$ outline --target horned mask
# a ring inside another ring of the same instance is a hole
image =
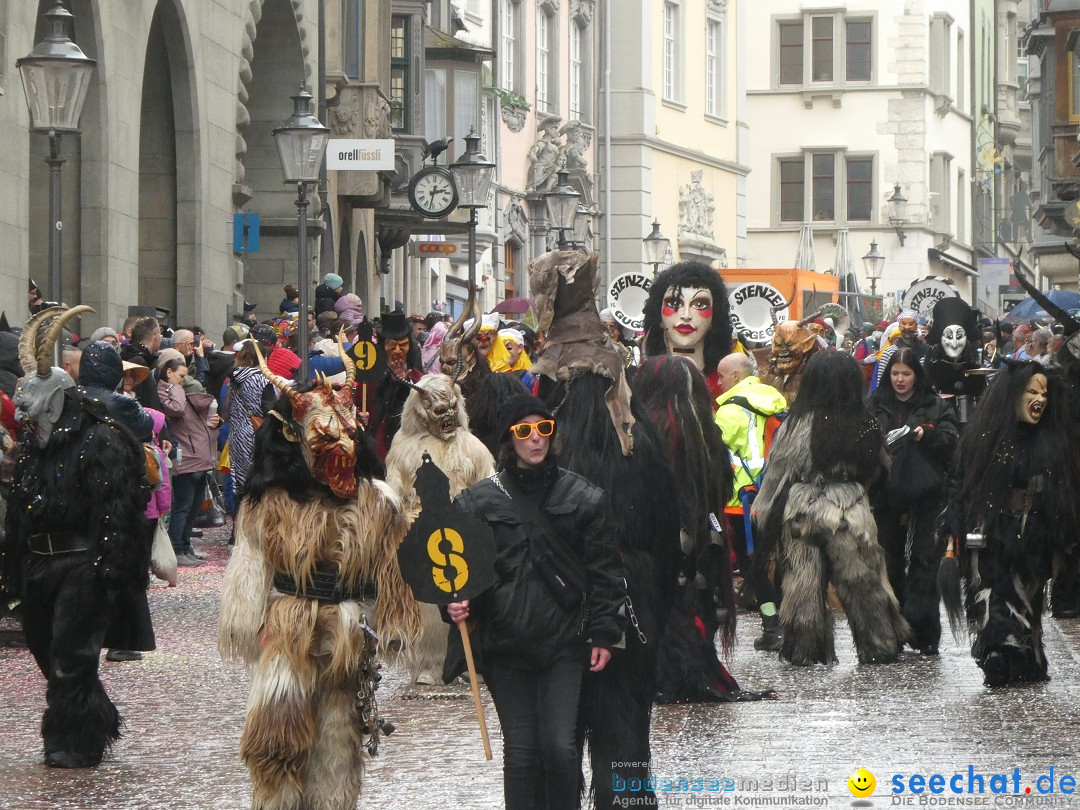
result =
[[[776,373],[786,375],[795,373],[817,348],[817,337],[801,322],[789,320],[779,323],[775,328],[772,344],[770,364]]]
[[[467,428],[468,424],[463,399],[453,381],[444,375],[429,374],[424,376],[416,385],[405,381],[413,390],[403,409],[401,432],[406,434],[425,433],[440,439],[448,441],[455,436],[459,428]]]
[[[358,489],[355,467],[357,460],[356,440],[362,428],[358,420],[352,396],[356,372],[355,365],[344,349],[342,333],[338,334],[339,353],[346,370],[346,382],[339,386],[332,385],[325,375],[319,374],[312,388],[305,391],[298,391],[268,369],[257,343],[255,347],[261,371],[290,402],[292,417],[288,420],[275,411],[270,412],[283,422],[282,428],[285,438],[300,445],[301,452],[313,476],[318,482],[327,486],[340,498],[356,497]]]
[[[52,353],[66,323],[85,312],[95,312],[91,307],[81,305],[73,308],[51,307],[35,314],[27,321],[19,340],[19,355],[24,374],[17,386],[13,400],[16,410],[16,419],[33,442],[39,447],[46,446],[64,409],[64,392],[77,384],[65,370],[52,366]],[[51,319],[44,335],[39,335],[40,329]]]

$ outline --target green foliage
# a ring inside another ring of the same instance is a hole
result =
[[[490,87],[486,88],[495,95],[503,106],[529,111],[531,106],[527,100],[521,95],[515,92],[496,87]]]

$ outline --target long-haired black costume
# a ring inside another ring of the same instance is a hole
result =
[[[783,640],[779,657],[799,665],[835,662],[832,621],[826,593],[830,582],[835,586],[850,624],[860,663],[886,663],[896,659],[910,632],[888,581],[883,550],[877,543],[877,534],[866,491],[877,480],[887,463],[880,430],[862,402],[863,377],[855,360],[841,352],[818,352],[807,362],[798,398],[775,437],[768,469],[754,505],[755,518],[764,525],[763,539],[779,538],[785,570],[780,616]]]
[[[16,394],[17,413],[23,423],[7,520],[7,532],[0,554],[0,590],[23,599],[23,623],[27,644],[48,684],[42,727],[46,765],[65,768],[95,766],[120,735],[120,716],[98,677],[99,658],[109,619],[109,606],[121,593],[146,588],[152,525],[144,515],[150,493],[142,448],[129,431],[112,419],[102,402],[84,397],[64,371],[50,368],[51,343],[47,336],[38,348],[37,374],[33,364],[33,346],[22,347],[26,374]],[[40,430],[46,419],[38,404],[55,394],[58,412],[48,419],[52,429],[45,435]],[[29,321],[23,338],[31,345],[42,319]],[[50,331],[68,315],[90,309],[78,306],[58,317]]]
[[[532,262],[528,271],[540,328],[548,330],[548,342],[533,370],[539,377],[539,394],[553,411],[559,424],[557,448],[560,464],[608,492],[618,541],[627,576],[626,650],[614,650],[612,663],[601,672],[585,677],[581,705],[582,726],[589,742],[595,807],[616,808],[612,777],[647,782],[650,753],[649,729],[662,634],[672,602],[678,574],[679,524],[671,508],[678,502],[673,476],[645,414],[631,404],[622,358],[601,323],[595,304],[598,255],[587,257],[575,251],[553,251]],[[655,807],[656,796],[644,789],[632,796]],[[620,767],[615,763],[636,763],[635,767]]]
[[[634,401],[659,434],[661,449],[673,470],[679,471],[678,500],[682,541],[675,603],[664,632],[661,649],[658,699],[664,702],[723,700],[730,691],[732,681],[716,654],[716,636],[719,631],[723,650],[731,651],[735,627],[735,605],[729,547],[725,537],[714,529],[712,520],[721,521],[727,493],[732,492],[733,478],[728,452],[714,423],[704,377],[689,360],[666,353],[643,361],[633,383]]]
[[[972,654],[983,671],[988,686],[1048,680],[1041,625],[1044,584],[1076,542],[1078,526],[1077,499],[1080,495],[1080,451],[1071,417],[1068,389],[1059,373],[1035,363],[1023,363],[1000,370],[976,407],[959,443],[944,528],[950,536],[959,538],[959,568],[963,577],[968,629],[974,635]],[[1019,420],[1018,404],[1038,374],[1046,378],[1046,405],[1036,425]],[[955,620],[959,606],[948,605]]]
[[[731,351],[730,309],[725,285],[721,276],[716,270],[705,264],[687,261],[675,264],[658,274],[651,285],[649,295],[643,308],[643,322],[646,333],[644,340],[644,353],[648,356],[660,355],[668,352],[661,320],[661,311],[664,295],[669,287],[698,287],[710,290],[713,300],[713,327],[705,334],[703,350],[705,363],[703,373],[709,376],[715,373],[719,361]]]

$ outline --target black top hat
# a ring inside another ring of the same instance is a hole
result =
[[[411,331],[410,326],[403,312],[395,310],[384,314],[381,319],[379,334],[383,339],[400,339],[408,337]]]
[[[243,304],[243,312],[252,312],[256,310],[257,304],[253,302],[245,300]]]

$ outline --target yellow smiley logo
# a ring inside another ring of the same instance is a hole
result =
[[[864,798],[873,794],[876,788],[876,780],[873,774],[864,768],[860,768],[850,776],[847,784],[850,792],[854,797]]]

